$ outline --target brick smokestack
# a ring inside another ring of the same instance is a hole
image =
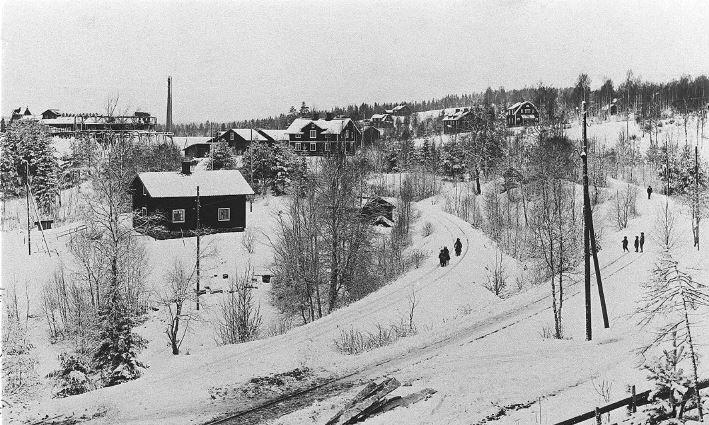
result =
[[[171,78],[169,75],[167,80],[168,84],[167,106],[166,119],[166,132],[172,132],[172,99],[171,82]]]

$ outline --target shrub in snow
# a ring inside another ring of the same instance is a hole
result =
[[[336,350],[344,354],[353,355],[358,354],[391,344],[401,338],[416,334],[416,329],[403,319],[399,323],[394,323],[387,327],[380,324],[376,324],[376,330],[371,332],[364,332],[353,329],[341,331],[340,336],[333,341]]]
[[[433,226],[431,222],[426,222],[423,227],[422,232],[423,237],[427,237],[431,235],[433,232]]]
[[[59,354],[60,368],[46,376],[49,378],[55,378],[57,383],[54,393],[54,397],[62,398],[73,395],[81,394],[91,390],[93,388],[93,384],[90,378],[90,369],[89,362],[80,355],[67,353],[63,353]]]

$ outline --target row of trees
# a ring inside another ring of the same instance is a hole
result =
[[[495,88],[488,87],[485,91],[466,94],[452,94],[436,99],[406,102],[413,112],[480,105],[497,105],[499,111],[503,111],[510,105],[521,100],[530,100],[538,106],[544,120],[549,121],[562,118],[573,113],[583,100],[587,101],[592,111],[599,112],[601,108],[617,97],[621,110],[629,108],[637,113],[644,119],[669,107],[682,111],[689,109],[694,110],[704,105],[709,97],[709,80],[705,74],[694,78],[688,75],[663,83],[644,81],[629,70],[624,81],[616,85],[611,79],[605,78],[598,89],[591,90],[592,81],[588,74],[581,74],[570,87],[553,87],[540,82],[537,86],[508,90],[503,87]],[[218,123],[213,122],[178,124],[174,125],[175,134],[179,136],[211,136],[218,131],[223,131],[229,128],[286,128],[296,116],[308,116],[313,113],[331,112],[337,115],[343,115],[358,120],[370,118],[374,114],[381,113],[405,102],[351,105],[340,107],[335,107],[328,111],[307,106],[304,101],[299,108],[291,107],[289,112],[266,118]],[[411,123],[415,129],[420,123]],[[655,103],[662,108],[652,108]]]

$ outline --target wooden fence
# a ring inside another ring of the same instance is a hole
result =
[[[632,386],[632,395],[626,398],[609,404],[602,407],[597,407],[596,409],[557,423],[554,425],[568,425],[577,424],[587,420],[600,417],[601,414],[610,412],[619,408],[628,407],[633,412],[635,411],[636,407],[648,404],[652,401],[649,400],[650,390],[645,391],[641,393],[635,394],[635,386]],[[699,390],[709,387],[709,379],[701,381],[698,386]],[[669,393],[659,393],[658,397],[665,399],[669,397]],[[689,391],[693,393],[694,386]]]

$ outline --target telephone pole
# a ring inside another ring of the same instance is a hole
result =
[[[196,216],[197,220],[196,243],[197,250],[196,265],[196,309],[199,310],[200,308],[199,300],[200,290],[200,236],[201,232],[200,213],[200,201],[199,186],[197,186],[196,191]]]
[[[586,102],[582,101],[582,115],[583,125],[582,129],[583,141],[583,150],[581,155],[583,168],[583,185],[584,207],[584,276],[586,327],[586,340],[590,341],[592,338],[591,313],[591,295],[590,272],[590,241],[589,222],[588,217],[590,213],[590,198],[588,186],[587,140],[587,117]]]

